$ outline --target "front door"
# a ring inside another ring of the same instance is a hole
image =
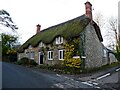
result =
[[[42,64],[43,64],[43,53],[41,52],[39,52],[39,65]]]

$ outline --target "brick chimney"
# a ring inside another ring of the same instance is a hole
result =
[[[88,18],[89,16],[89,18],[92,22],[92,5],[88,0],[85,4],[85,14]]]
[[[39,33],[41,28],[41,25],[37,24],[39,25],[36,25],[37,29],[36,28],[36,33]]]

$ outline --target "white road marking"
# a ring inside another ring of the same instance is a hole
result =
[[[64,78],[69,79],[68,77],[64,76]]]
[[[119,67],[118,69],[115,70],[118,71],[120,70],[120,69]]]
[[[73,81],[74,81],[74,79],[70,79]]]
[[[101,79],[110,75],[110,73],[108,73],[104,75],[97,78],[96,80],[97,80]]]
[[[53,84],[56,86],[60,88],[64,88],[64,86],[62,84],[58,83],[57,84]]]
[[[78,83],[80,81],[75,81]]]
[[[96,86],[93,85],[93,84],[86,82],[80,82],[82,83],[90,86],[96,88],[100,89],[100,87]]]
[[[94,82],[93,83],[94,85],[98,85],[98,83]]]
[[[56,74],[57,76],[61,76],[62,75]]]
[[[87,82],[80,82],[82,83],[93,87],[93,84],[91,84]]]
[[[90,81],[87,82],[90,83],[95,85],[98,85],[98,83]]]
[[[71,87],[76,87],[73,85],[68,83],[64,83],[67,85]]]

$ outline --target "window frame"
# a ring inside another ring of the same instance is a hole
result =
[[[39,47],[44,47],[44,43],[42,41],[39,43]]]
[[[34,59],[35,57],[35,53],[36,52],[32,51],[30,53],[30,59]]]
[[[53,55],[54,57],[53,52],[54,51],[48,51],[47,56],[48,56],[48,60],[53,60]]]
[[[107,55],[107,52],[105,48],[103,51],[103,55],[106,59]]]
[[[29,44],[28,49],[32,49],[32,45],[30,45]]]
[[[28,51],[27,53],[26,51],[26,58],[31,58],[28,56],[30,56]]]
[[[64,49],[63,51],[62,49],[58,51],[58,59],[60,60],[64,60]],[[61,53],[62,51],[62,55]],[[61,55],[60,56],[60,54],[61,54]]]
[[[61,36],[57,37],[56,38],[56,44],[62,44],[63,42],[63,37],[59,37]]]
[[[21,58],[21,54],[18,54],[18,60],[22,59]]]

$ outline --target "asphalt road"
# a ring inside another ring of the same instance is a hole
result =
[[[103,88],[108,88],[110,90],[120,90],[120,71],[116,72],[115,72],[111,74],[111,75],[97,81],[100,85],[102,89]]]
[[[3,62],[2,65],[2,88],[94,88],[90,86],[82,83],[80,81],[76,81],[72,79],[62,75],[60,75],[56,73],[52,73],[44,71],[44,72],[39,71],[28,68],[18,65],[7,63]]]
[[[20,66],[7,63],[3,63],[2,66],[2,88],[44,88],[48,87],[49,88],[53,85],[53,81],[52,79],[47,77],[47,76],[42,73],[38,73],[31,70],[27,68]]]

